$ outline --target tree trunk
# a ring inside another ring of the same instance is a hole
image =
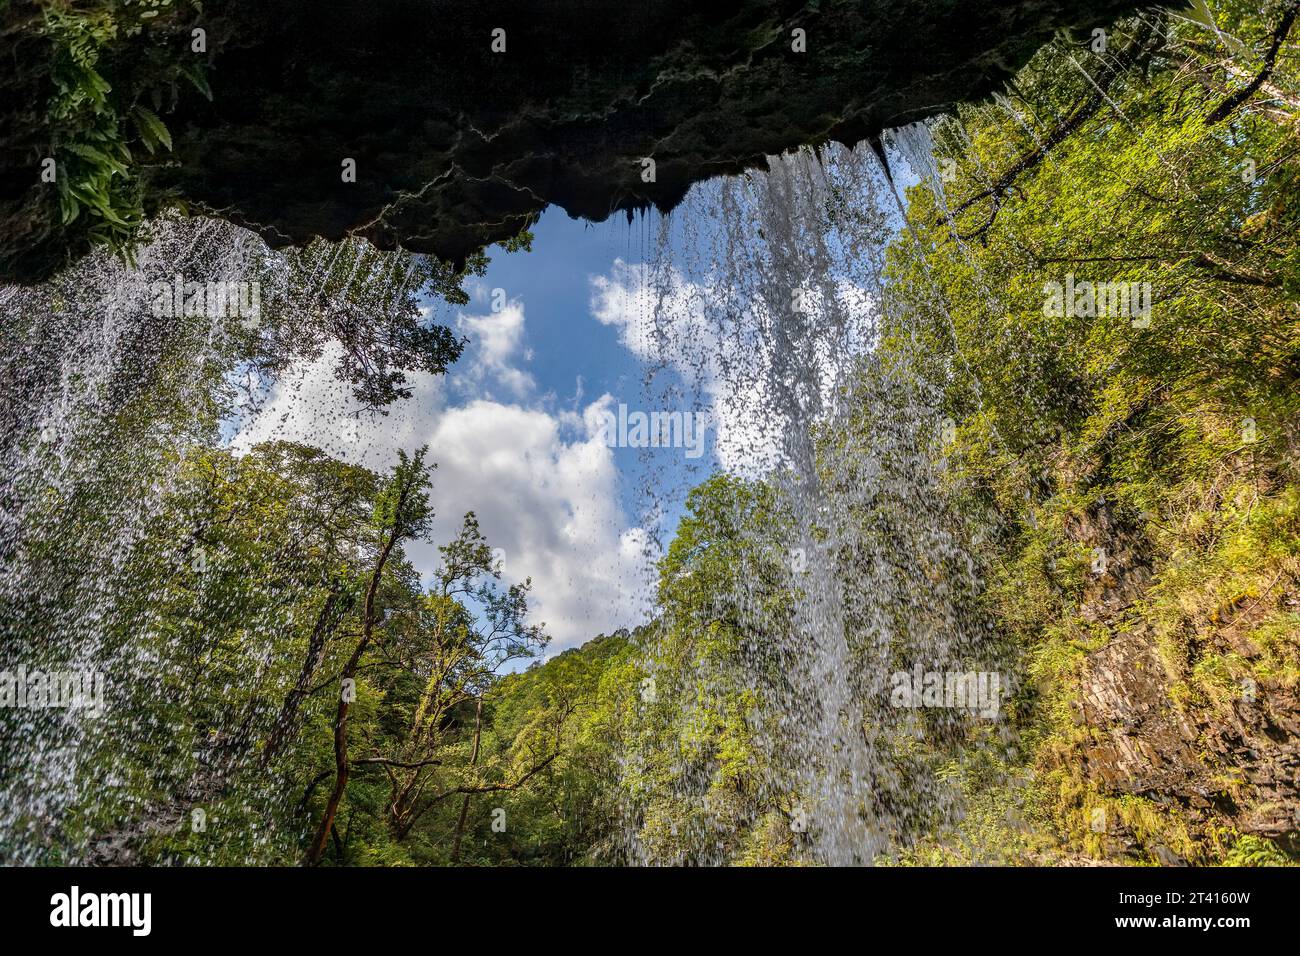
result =
[[[306,656],[295,685],[286,696],[279,714],[264,744],[260,758],[260,767],[265,770],[284,748],[297,722],[298,710],[309,692],[314,673],[324,655],[326,640],[336,623],[335,610],[339,603],[339,592],[331,590],[321,609],[311,635]]]
[[[1279,23],[1274,32],[1260,72],[1246,86],[1232,94],[1215,109],[1206,120],[1206,125],[1213,125],[1226,119],[1239,107],[1248,101],[1269,79],[1282,46],[1300,12],[1300,0],[1293,0],[1285,10]]]
[[[338,807],[345,791],[350,771],[347,750],[347,724],[350,702],[342,695],[341,688],[334,726],[335,783],[307,857],[307,865],[318,865],[328,843]],[[394,528],[380,554],[366,594],[362,637],[340,675],[341,681],[353,678],[372,637],[374,621],[374,603],[385,565],[400,535],[400,529]]]
[[[460,813],[456,828],[451,858],[451,863],[456,864],[460,862],[460,855],[463,835],[472,794],[466,793],[463,798]],[[482,708],[482,697],[478,696],[476,703],[475,733],[470,766],[476,766],[480,751]]]

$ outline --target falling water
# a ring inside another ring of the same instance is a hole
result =
[[[168,317],[154,313],[149,281],[168,279],[182,266],[196,282],[248,272],[253,238],[226,224],[204,221],[156,223],[133,268],[105,254],[96,254],[43,287],[7,290],[6,353],[9,359],[2,403],[12,411],[1,441],[3,517],[0,527],[0,644],[4,670],[72,671],[87,674],[123,673],[123,651],[103,643],[122,583],[120,575],[191,443],[204,435],[204,401],[223,333],[218,324],[206,318]],[[25,860],[43,843],[66,841],[69,835],[42,833],[43,821],[65,819],[69,808],[93,795],[81,773],[99,719],[81,709],[5,709],[4,737],[26,743],[5,757],[5,798],[0,805],[0,845]],[[176,405],[160,408],[152,390],[165,380]],[[96,501],[93,519],[74,521],[78,502]],[[137,455],[121,455],[122,447],[133,447]],[[94,782],[112,788],[112,779]]]
[[[936,759],[905,742],[956,738],[974,718],[966,712],[925,713],[891,705],[892,677],[900,672],[967,671],[988,667],[987,630],[972,608],[981,578],[970,541],[979,528],[953,504],[944,466],[940,390],[903,356],[887,367],[872,348],[885,334],[907,341],[912,321],[888,294],[887,246],[900,227],[898,192],[871,150],[830,147],[771,159],[769,169],[701,184],[659,229],[647,261],[631,267],[645,291],[641,336],[654,347],[644,386],[648,403],[669,410],[687,404],[714,417],[716,462],[728,474],[772,489],[774,519],[750,530],[754,565],[736,570],[734,589],[711,599],[745,634],[738,657],[705,678],[752,692],[750,721],[762,759],[755,802],[783,806],[804,859],[831,864],[862,864],[959,812],[959,799],[935,772]],[[412,258],[343,244],[277,254],[236,226],[199,219],[159,221],[132,266],[97,254],[38,289],[4,289],[9,367],[3,384],[3,514],[0,518],[0,670],[27,667],[104,672],[110,684],[108,713],[94,718],[79,710],[5,710],[0,736],[26,743],[0,756],[0,843],[9,861],[108,859],[142,831],[120,828],[123,818],[172,827],[194,793],[220,780],[239,753],[229,740],[192,743],[194,752],[175,754],[166,720],[132,704],[179,683],[176,660],[158,660],[156,596],[135,593],[126,568],[144,548],[192,448],[219,443],[223,422],[257,415],[266,383],[297,359],[319,357],[326,339],[363,335],[372,319],[406,303],[425,280]],[[704,808],[696,841],[666,852],[637,819],[629,826],[628,857],[639,862],[726,862],[735,821],[709,805],[701,769],[682,760],[671,788]],[[159,315],[155,285],[181,275],[186,282],[256,282],[270,323],[222,315]],[[173,804],[162,808],[132,804],[133,780],[99,776],[122,747],[136,748],[132,766],[154,751],[167,752]],[[910,129],[892,138],[913,173],[939,182],[927,132]],[[667,513],[708,461],[653,488],[652,512]],[[191,542],[149,559],[178,571],[198,558]],[[259,675],[269,666],[252,640],[238,666]],[[697,627],[666,608],[660,629]],[[246,622],[247,634],[284,625],[271,619]],[[793,595],[792,606],[773,609],[774,592]],[[242,727],[261,715],[239,712],[229,719]]]
[[[641,334],[658,345],[660,363],[647,381],[648,404],[672,407],[678,380],[662,385],[660,368],[674,368],[696,383],[695,405],[714,408],[721,465],[775,487],[788,521],[754,531],[754,550],[781,555],[785,584],[798,598],[789,619],[770,611],[762,570],[738,572],[740,593],[724,595],[740,630],[764,635],[743,651],[741,683],[758,693],[764,711],[752,718],[763,752],[763,799],[790,804],[791,828],[804,836],[808,858],[835,865],[867,863],[883,850],[958,812],[955,798],[926,767],[900,761],[901,742],[922,732],[915,711],[890,707],[891,676],[900,671],[967,671],[979,662],[988,635],[972,608],[980,577],[971,553],[972,524],[954,511],[945,492],[939,390],[908,364],[884,369],[871,347],[885,331],[908,333],[909,316],[887,314],[885,248],[899,226],[893,184],[870,150],[835,148],[771,158],[769,170],[696,186],[682,211],[664,225],[643,282],[650,291]],[[723,863],[734,851],[720,813],[695,836],[695,851],[683,855],[674,840],[666,852],[634,831],[632,857],[647,862]],[[681,762],[676,787],[682,801],[708,804],[712,767]],[[916,172],[938,178],[927,134],[909,130],[896,134]],[[930,739],[957,736],[969,715],[927,716]],[[663,628],[698,626],[667,619]]]
[[[0,708],[0,739],[24,743],[0,750],[0,843],[5,861],[31,862],[112,858],[115,823],[151,810],[131,803],[134,781],[114,775],[129,749],[138,765],[179,745],[156,711],[178,661],[159,659],[157,626],[162,595],[136,593],[130,570],[143,553],[150,564],[179,572],[204,558],[192,540],[178,550],[156,551],[149,529],[162,518],[192,449],[219,445],[223,423],[255,416],[268,378],[297,359],[317,355],[324,337],[404,304],[416,282],[411,256],[383,255],[355,242],[273,253],[254,234],[218,220],[168,218],[152,223],[131,264],[98,252],[39,287],[4,289],[6,372],[0,387],[0,406],[6,409],[0,456],[0,672],[74,672],[104,679],[107,705],[100,714],[84,707]],[[184,794],[195,765],[210,765],[216,756],[199,752],[159,762],[158,773],[175,772],[174,792]],[[277,621],[242,621],[250,634]],[[196,287],[210,298],[186,306]],[[107,833],[109,847],[95,845]],[[248,666],[259,665],[255,648]]]

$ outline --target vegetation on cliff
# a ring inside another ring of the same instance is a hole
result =
[[[997,100],[964,106],[932,127],[934,164],[910,190],[887,253],[886,322],[849,389],[855,433],[816,437],[818,460],[841,462],[877,439],[879,412],[910,376],[940,386],[917,438],[941,476],[931,516],[979,558],[978,576],[953,573],[959,555],[926,552],[909,536],[905,504],[882,492],[856,514],[864,540],[895,551],[887,574],[923,609],[932,583],[948,579],[988,639],[983,650],[1013,681],[1000,723],[922,713],[886,725],[863,713],[862,729],[887,756],[871,791],[891,825],[878,859],[899,864],[1082,862],[1284,864],[1300,855],[1300,387],[1300,85],[1291,38],[1296,2],[1129,19],[1078,44],[1063,36],[1037,53]],[[85,501],[40,488],[21,547],[57,602],[70,605],[96,565],[69,542],[92,541],[108,502],[154,480],[148,462],[183,450],[174,481],[103,580],[112,602],[99,653],[136,677],[83,747],[78,771],[107,784],[51,826],[34,811],[24,830],[45,859],[120,861],[369,865],[667,863],[792,864],[807,862],[809,833],[781,711],[797,661],[747,621],[791,629],[803,583],[774,545],[792,519],[778,482],[717,474],[695,489],[659,570],[653,621],[528,666],[549,640],[529,614],[530,584],[502,585],[499,564],[471,512],[424,582],[408,557],[438,504],[436,449],[409,452],[386,475],[338,462],[319,449],[278,441],[238,455],[217,440],[228,371],[214,366],[185,394],[163,387],[186,356],[160,356],[156,392],[119,403],[105,430],[132,439],[136,465],[110,463]],[[399,311],[376,341],[326,308],[303,327],[312,339],[360,343],[339,373],[375,408],[403,396],[402,368],[442,373],[460,352],[449,332],[419,327],[404,285]],[[129,223],[130,191],[73,197],[66,213]],[[38,646],[46,606],[6,607],[7,630]],[[460,274],[432,267],[417,284],[456,302]],[[880,628],[849,605],[849,626],[863,642]],[[77,153],[116,166],[125,142]],[[259,354],[269,371],[288,364],[287,346]],[[137,135],[165,146],[166,136],[145,116]],[[871,554],[845,550],[827,566],[867,563]],[[349,284],[328,294],[354,304],[367,294]],[[324,262],[318,245],[301,253],[304,270]],[[16,773],[23,757],[10,751],[0,764]]]

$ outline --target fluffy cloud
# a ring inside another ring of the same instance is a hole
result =
[[[657,268],[616,260],[608,276],[592,276],[590,310],[597,322],[619,329],[620,343],[651,368],[671,369],[685,386],[685,395],[678,383],[651,383],[646,402],[661,407],[688,404],[709,408],[716,426],[715,453],[723,469],[750,476],[764,474],[782,460],[783,443],[794,422],[805,421],[816,404],[828,405],[854,358],[869,346],[872,316],[871,296],[864,290],[846,282],[836,283],[829,293],[809,289],[803,314],[772,315],[760,299],[729,295],[710,283],[688,279],[672,266]]]
[[[238,451],[272,438],[313,444],[344,460],[384,470],[395,461],[397,450],[429,445],[429,460],[436,463],[433,499],[437,512],[433,542],[407,548],[412,559],[427,576],[438,564],[436,545],[455,535],[465,511],[474,510],[491,545],[502,550],[503,578],[510,583],[532,577],[534,588],[529,610],[534,621],[544,621],[554,640],[550,653],[644,619],[648,604],[650,575],[647,534],[628,523],[619,503],[619,472],[590,412],[556,412],[528,398],[534,390],[533,378],[516,364],[529,358],[523,344],[524,311],[518,302],[489,315],[461,317],[458,324],[473,340],[450,382],[425,375],[412,376],[413,398],[396,404],[387,416],[359,413],[345,383],[336,382],[332,370],[338,354],[330,351],[286,376],[259,414],[240,428],[231,445]],[[448,395],[474,395],[459,404]]]
[[[467,503],[456,512],[439,514],[439,540],[451,536],[465,506],[475,508],[488,541],[503,549],[504,575],[511,580],[533,577],[535,618],[546,621],[558,647],[576,645],[600,632],[638,622],[644,615],[647,592],[637,585],[648,580],[647,538],[639,528],[628,528],[618,502],[618,474],[611,451],[597,433],[575,415],[554,416],[542,410],[481,400],[447,411],[435,424],[427,440],[439,464],[435,477],[439,501]]]
[[[760,354],[751,335],[710,320],[713,293],[706,286],[690,281],[671,268],[656,272],[646,264],[629,264],[618,258],[607,276],[592,276],[591,315],[602,324],[618,328],[620,343],[652,370],[673,370],[679,380],[650,379],[642,400],[647,405],[669,410],[676,405],[687,411],[703,408],[711,413],[714,426],[714,451],[723,467],[736,472],[762,471],[773,463],[781,434],[770,415],[760,414],[771,399],[760,376],[750,376],[751,389],[736,387],[746,357]],[[757,367],[749,361],[751,372]]]
[[[516,361],[531,361],[531,352],[522,347],[525,321],[523,304],[512,300],[497,311],[481,315],[460,315],[457,328],[476,345],[474,360],[468,364],[463,372],[453,368],[453,377],[460,389],[492,398],[494,386],[505,391],[510,398],[522,399],[534,391],[536,385],[532,375],[517,367]]]

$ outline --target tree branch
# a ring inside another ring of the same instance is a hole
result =
[[[1269,49],[1265,56],[1263,67],[1258,75],[1244,87],[1228,97],[1206,118],[1206,125],[1214,125],[1224,120],[1251,97],[1270,77],[1282,44],[1289,33],[1300,10],[1300,0],[1292,0],[1282,17],[1273,34]]]

